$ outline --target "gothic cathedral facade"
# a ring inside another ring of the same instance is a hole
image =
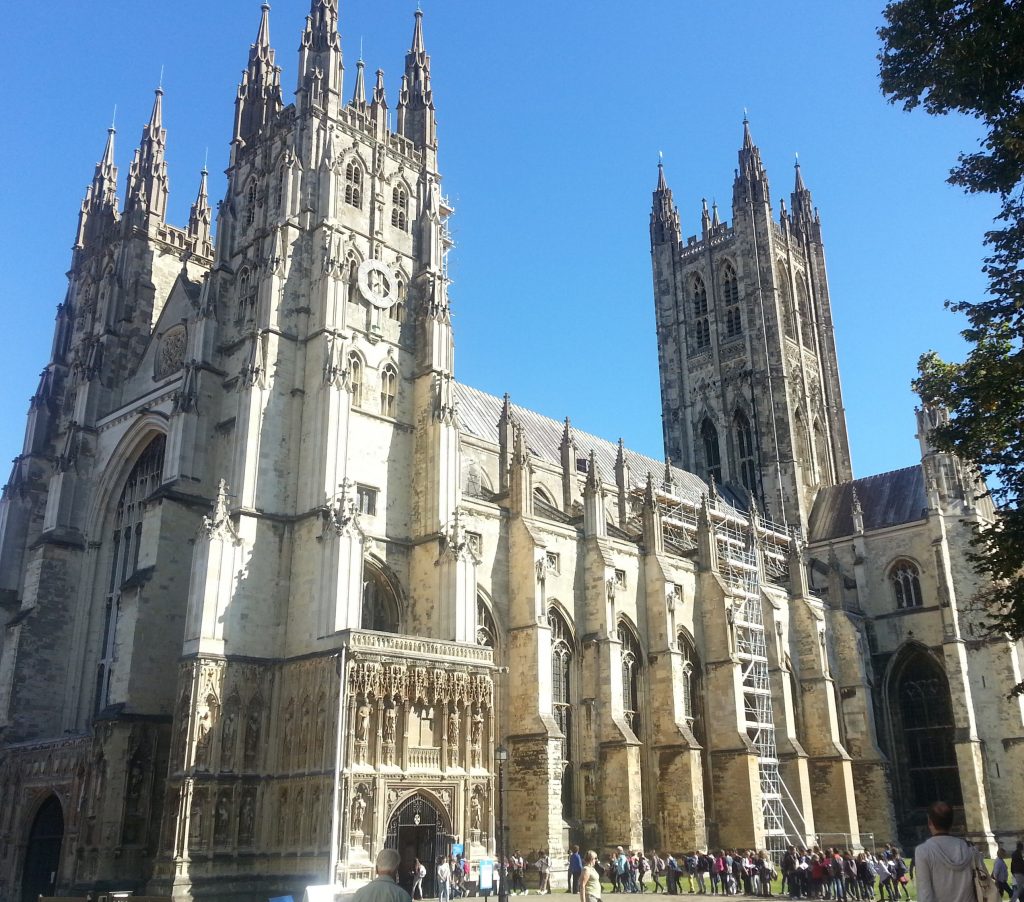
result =
[[[955,804],[963,831],[988,848],[1024,829],[1024,707],[1002,691],[1022,678],[1021,646],[984,633],[974,599],[983,587],[966,558],[973,526],[994,516],[968,466],[931,448],[926,435],[943,411],[919,411],[920,465],[857,480],[852,477],[819,216],[798,170],[791,208],[775,217],[760,155],[745,122],[730,225],[704,206],[701,235],[686,240],[662,169],[654,196],[651,237],[666,460],[654,460],[456,381],[447,271],[450,206],[441,190],[434,97],[420,11],[392,115],[381,70],[369,86],[361,59],[346,93],[337,0],[313,0],[302,35],[295,100],[286,106],[265,7],[238,92],[227,190],[214,227],[204,171],[186,229],[170,225],[162,90],[158,91],[119,203],[113,129],[81,208],[67,295],[58,308],[51,355],[31,402],[24,444],[0,503],[0,603],[6,613],[0,667],[0,896],[14,900],[121,888],[182,899],[238,900],[295,893],[308,884],[366,879],[381,847],[398,848],[407,871],[460,843],[473,861],[495,854],[504,799],[505,848],[548,849],[561,862],[570,843],[682,851],[716,845],[779,849],[792,842],[857,846],[919,835],[924,805],[940,794]]]

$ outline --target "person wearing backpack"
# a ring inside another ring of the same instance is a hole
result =
[[[661,883],[661,878],[665,873],[666,862],[658,855],[656,850],[650,851],[650,863],[655,893],[662,891],[664,888]]]

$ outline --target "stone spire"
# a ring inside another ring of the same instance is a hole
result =
[[[236,115],[234,141],[245,144],[278,114],[283,105],[280,80],[281,70],[275,63],[275,53],[270,44],[269,3],[263,3],[260,24],[255,42],[251,45],[247,69],[243,73],[236,100]]]
[[[423,31],[423,10],[417,10],[415,14],[415,25],[411,47],[406,56],[405,69],[398,109],[399,133],[420,146],[433,146],[436,142],[435,112],[431,86],[430,57],[426,52]]]
[[[163,89],[159,86],[155,92],[155,98],[149,122],[144,126],[140,146],[135,152],[129,174],[125,211],[127,215],[136,214],[153,217],[159,222],[165,222],[169,187],[165,155],[166,149],[166,132],[162,124],[162,109]]]
[[[816,221],[811,193],[805,186],[798,155],[795,161],[795,179],[794,190],[791,196],[791,200],[794,224],[799,231],[805,231]]]
[[[114,152],[116,131],[112,123],[108,130],[107,139],[102,158],[96,165],[94,176],[91,184],[87,189],[80,213],[76,247],[84,246],[88,239],[102,231],[104,224],[115,221],[118,217],[117,200],[117,181],[118,173],[114,158]]]
[[[361,57],[357,62],[357,71],[354,89],[351,103],[358,111],[365,112],[367,106],[365,82],[365,65],[364,61]]]
[[[710,234],[712,221],[706,198],[702,198],[702,210],[701,214],[702,234],[705,238]]]
[[[673,200],[672,192],[666,181],[663,162],[659,160],[658,167],[658,179],[657,186],[653,194],[653,202],[650,226],[652,243],[657,244],[670,243],[678,243],[681,239],[681,230],[678,212]]]
[[[761,161],[760,152],[753,140],[750,128],[749,118],[744,113],[743,126],[743,140],[738,155],[739,164],[734,185],[734,203],[750,199],[769,202],[768,183],[766,172]]]
[[[311,7],[302,36],[300,51],[298,92],[302,108],[318,107],[335,116],[339,112],[344,68],[339,30],[338,0],[311,0]]]
[[[187,231],[188,237],[194,241],[194,252],[204,256],[210,256],[211,250],[211,231],[212,213],[208,198],[208,171],[204,164],[201,174],[200,184],[197,197],[191,208]]]

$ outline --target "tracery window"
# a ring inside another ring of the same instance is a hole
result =
[[[735,271],[730,263],[726,263],[722,277],[722,291],[725,308],[726,337],[734,337],[742,334],[742,318],[739,303],[738,281]]]
[[[485,647],[496,648],[497,630],[490,609],[482,597],[477,596],[477,644]]]
[[[778,282],[779,298],[785,335],[790,338],[796,340],[797,334],[790,286],[789,271],[785,264],[780,264],[778,274]]]
[[[393,191],[392,200],[392,206],[391,225],[404,231],[407,229],[407,214],[408,198],[406,190],[400,186],[396,186]]]
[[[364,572],[361,629],[393,633],[399,632],[399,605],[395,592],[382,573],[368,562],[364,564]]]
[[[737,453],[741,483],[750,493],[755,493],[757,485],[757,470],[755,462],[755,451],[751,426],[748,417],[741,411],[737,411],[734,420]]]
[[[574,645],[570,628],[558,610],[552,607],[548,614],[548,622],[551,632],[552,714],[562,734],[562,761],[571,761],[572,751],[572,716],[571,703],[573,652]]]
[[[361,406],[363,381],[363,368],[362,361],[357,353],[351,352],[348,358],[349,388],[351,396],[351,402],[352,406],[357,407]]]
[[[639,716],[640,691],[639,686],[642,656],[637,638],[625,621],[620,621],[617,633],[621,646],[621,672],[623,699],[623,713],[627,724],[635,735],[639,736],[640,727]]]
[[[904,558],[895,562],[890,569],[889,577],[897,607],[903,609],[922,607],[923,603],[918,567],[912,562]]]
[[[815,462],[807,428],[801,414],[798,410],[794,417],[795,453],[797,463],[800,468],[804,484],[811,487],[815,481]]]
[[[962,791],[955,749],[956,728],[947,679],[940,666],[924,650],[914,654],[903,668],[896,688],[906,771],[909,780],[910,800],[917,808],[924,808],[936,799],[943,799],[955,806],[962,803]]]
[[[246,226],[252,226],[256,219],[258,199],[258,185],[254,178],[250,183],[247,191],[246,208]]]
[[[99,713],[108,703],[111,678],[115,662],[116,635],[122,585],[137,571],[145,505],[145,501],[160,484],[162,477],[166,437],[159,435],[150,441],[131,470],[120,495],[114,514],[109,536],[110,568],[104,615],[103,639],[97,671],[95,710]]]
[[[257,284],[250,269],[245,266],[239,275],[238,284],[239,299],[237,319],[239,323],[251,320],[255,315],[257,299]]]
[[[389,364],[382,369],[380,378],[381,382],[380,398],[381,404],[380,411],[382,415],[393,418],[396,412],[397,385],[398,381],[397,373],[393,365]]]
[[[710,328],[708,298],[705,284],[700,275],[694,274],[691,284],[691,288],[694,322],[694,338],[695,348],[699,350],[710,345]]]
[[[702,741],[703,737],[702,706],[702,678],[700,662],[694,644],[684,630],[680,630],[677,637],[677,647],[682,658],[682,673],[683,681],[682,690],[683,716],[695,736]]]
[[[345,203],[356,208],[361,208],[363,175],[360,166],[352,160],[346,165],[345,174]]]
[[[721,483],[722,479],[721,456],[718,432],[716,428],[709,418],[705,417],[701,427],[701,433],[704,450],[705,470],[708,478],[713,479],[716,484]]]

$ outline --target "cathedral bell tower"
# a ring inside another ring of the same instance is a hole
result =
[[[651,238],[665,447],[667,456],[684,468],[748,494],[769,517],[792,526],[805,527],[818,488],[853,478],[838,371],[820,220],[797,164],[791,214],[781,201],[778,221],[773,216],[768,179],[746,118],[734,183],[732,224],[721,222],[717,207],[703,203],[701,233],[683,242],[678,213],[661,164],[651,214]]]

